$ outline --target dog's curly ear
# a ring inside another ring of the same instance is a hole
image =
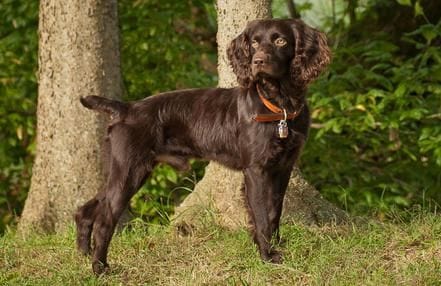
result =
[[[234,72],[236,74],[239,85],[247,88],[250,82],[251,72],[250,62],[251,63],[250,43],[247,34],[248,29],[246,29],[234,39],[231,42],[227,49],[227,55]]]
[[[291,26],[294,34],[295,42],[295,55],[291,63],[291,77],[295,85],[302,88],[305,88],[307,84],[316,78],[321,72],[331,61],[331,53],[325,34],[307,25],[300,20],[288,20]]]

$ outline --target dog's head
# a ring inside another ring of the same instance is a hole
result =
[[[247,87],[252,82],[264,78],[269,78],[278,80],[288,76],[296,87],[304,87],[311,81],[317,77],[330,61],[331,53],[324,34],[308,26],[300,20],[272,20],[255,20],[249,23],[244,31],[231,42],[227,50],[227,54],[240,85]]]

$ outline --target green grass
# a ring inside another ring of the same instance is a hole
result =
[[[97,278],[92,274],[89,259],[78,254],[74,247],[74,234],[73,227],[64,234],[41,236],[37,235],[24,239],[10,231],[0,239],[0,285],[441,285],[441,217],[430,213],[415,214],[409,219],[396,218],[394,222],[380,223],[371,222],[357,225],[316,227],[309,227],[294,225],[282,225],[282,235],[286,242],[280,247],[284,253],[284,263],[278,266],[260,262],[257,252],[245,230],[232,232],[213,226],[198,230],[190,237],[180,237],[167,227],[135,223],[114,237],[109,254],[110,274]]]

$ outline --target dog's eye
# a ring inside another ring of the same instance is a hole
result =
[[[253,40],[251,44],[251,45],[254,49],[258,49],[257,48],[259,45],[259,43],[255,40]]]
[[[277,38],[274,42],[276,46],[282,47],[286,45],[287,43],[287,42],[284,38],[278,37],[280,38]]]

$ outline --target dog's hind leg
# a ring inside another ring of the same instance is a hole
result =
[[[91,237],[93,226],[96,216],[96,210],[100,200],[104,195],[104,193],[100,192],[92,199],[87,202],[82,206],[78,209],[74,217],[76,225],[77,235],[76,239],[77,247],[80,251],[82,253],[86,255],[90,254],[91,248]]]
[[[143,184],[153,168],[152,164],[148,164],[153,160],[149,160],[143,156],[133,156],[138,159],[133,162],[127,162],[123,164],[115,159],[112,160],[107,191],[97,207],[97,213],[93,228],[94,247],[92,261],[92,267],[95,274],[100,274],[106,271],[108,267],[107,260],[107,254],[109,245],[117,223],[120,217],[130,200]]]

